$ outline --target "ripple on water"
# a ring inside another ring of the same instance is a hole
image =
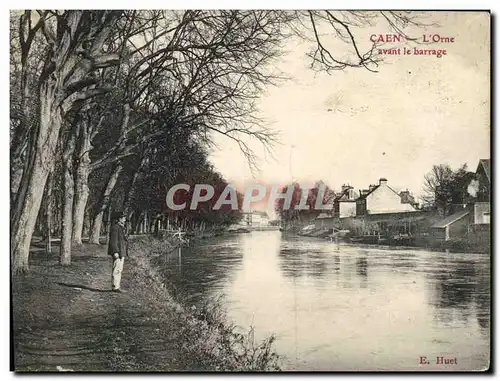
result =
[[[183,251],[181,264],[174,261],[165,263],[166,274],[196,302],[223,294],[229,317],[240,326],[254,326],[257,340],[273,333],[277,335],[276,349],[287,358],[286,369],[325,370],[418,369],[418,358],[424,354],[430,358],[440,353],[456,354],[461,360],[460,369],[481,369],[487,364],[489,353],[489,282],[489,255],[444,253],[410,249],[398,249],[337,244],[321,240],[282,237],[279,232],[255,232],[239,236],[221,237]]]

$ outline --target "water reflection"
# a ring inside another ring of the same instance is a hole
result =
[[[233,270],[241,266],[243,259],[243,252],[241,242],[238,236],[234,240],[220,243],[208,242],[201,251],[199,246],[187,248],[183,248],[180,252],[176,250],[163,256],[157,258],[157,262],[162,268],[167,282],[173,284],[179,298],[193,304],[201,303],[207,296],[206,289],[217,290],[222,289],[223,285],[230,281],[233,275]]]
[[[391,265],[391,267],[397,270],[398,272],[407,274],[409,273],[417,267],[416,255],[414,254],[408,254],[404,255],[396,256],[393,261]]]
[[[194,301],[225,295],[229,315],[238,326],[254,326],[257,340],[271,334],[277,335],[276,349],[285,357],[284,369],[315,370],[338,370],[419,369],[417,358],[423,354],[456,353],[462,357],[458,369],[478,369],[486,363],[489,352],[489,256],[406,250],[392,250],[376,247],[359,247],[320,240],[281,236],[280,232],[255,232],[210,240],[183,252],[180,264],[175,258],[165,262],[165,274]]]
[[[357,274],[365,278],[367,277],[367,273],[368,263],[366,257],[360,257],[362,258],[357,258],[356,264]]]
[[[368,269],[368,265],[367,258],[365,257],[361,257],[356,259],[356,273],[361,277],[361,281],[360,285],[362,288],[366,288],[367,286]]]
[[[337,274],[340,269],[340,257],[339,255],[335,255],[334,258],[334,266],[335,264],[334,269],[336,273],[337,271]]]
[[[482,282],[480,287],[480,291],[477,296],[476,301],[477,321],[482,330],[481,331],[483,335],[489,335],[490,321],[491,316],[490,311],[491,311],[490,304],[490,290],[489,281],[487,282]]]
[[[475,313],[478,325],[483,329],[483,335],[489,327],[490,307],[489,309],[490,299],[489,272],[483,265],[480,271],[475,268],[481,265],[469,260],[459,260],[451,262],[446,260],[446,266],[441,267],[440,271],[434,272],[429,272],[428,278],[432,296],[428,302],[435,307],[435,319],[441,322],[449,325],[466,324],[471,315]]]
[[[303,243],[294,242],[296,245],[290,245],[290,242],[284,241],[279,250],[278,257],[280,261],[280,269],[284,276],[294,279],[299,278],[312,278],[318,279],[323,278],[329,274],[332,269],[330,265],[331,257],[328,253]]]

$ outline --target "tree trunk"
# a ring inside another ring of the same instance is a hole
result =
[[[75,146],[75,136],[71,130],[70,132],[70,136],[65,146],[65,149],[63,155],[63,196],[62,229],[59,261],[61,265],[71,265],[71,260],[72,232],[74,193],[73,155]]]
[[[94,218],[92,223],[92,227],[89,239],[89,242],[95,244],[100,244],[99,238],[100,240],[101,230],[102,224],[104,211],[100,211]]]
[[[47,180],[44,198],[43,203],[44,204],[43,211],[44,230],[43,233],[43,240],[46,244],[46,254],[51,254],[51,240],[52,218],[52,207],[53,209],[52,200],[53,185],[54,179],[54,173],[50,173]]]
[[[88,210],[84,215],[84,225],[82,233],[82,236],[89,236],[90,232],[90,222],[91,224],[90,218]]]
[[[75,161],[76,168],[75,173],[74,189],[75,193],[73,213],[73,222],[72,241],[76,244],[82,244],[82,236],[84,224],[85,211],[89,195],[89,191],[88,180],[90,172],[90,155],[89,155],[91,148],[88,122],[84,121],[80,126],[79,141],[76,160]]]
[[[101,197],[100,204],[94,217],[92,224],[89,240],[90,243],[99,244],[100,235],[104,212],[108,206],[111,194],[113,190],[119,176],[122,170],[121,164],[118,164],[113,171],[110,177]],[[120,130],[123,134],[128,125],[131,109],[130,104],[126,103],[123,106],[123,112]],[[95,170],[97,167],[95,162],[90,170]]]
[[[154,235],[157,236],[158,236],[160,227],[159,224],[160,224],[160,220],[157,215],[154,219]]]
[[[11,208],[15,203],[16,196],[20,187],[22,177],[23,173],[23,166],[22,162],[20,158],[12,159],[11,164],[10,189]]]
[[[15,204],[13,208],[11,223],[11,255],[13,259],[13,272],[28,272],[29,248],[37,217],[40,207],[47,178],[53,167],[56,148],[62,121],[60,110],[54,105],[55,97],[55,81],[49,80],[40,85],[40,119],[38,128],[34,131],[32,143],[32,150],[27,161],[28,163],[23,172],[20,186],[16,196]]]
[[[73,84],[80,82],[92,68],[88,65],[81,65],[81,60],[77,57],[78,41],[83,41],[89,37],[90,43],[87,50],[93,55],[99,54],[115,20],[120,16],[121,11],[102,11],[101,17],[96,22],[96,28],[91,28],[82,22],[82,17],[87,21],[92,11],[69,11],[56,18],[57,38],[48,43],[47,54],[43,57],[44,65],[39,78],[38,97],[39,103],[36,108],[36,119],[39,124],[30,129],[31,135],[29,140],[25,166],[11,215],[11,245],[12,267],[14,272],[24,272],[28,270],[29,250],[30,244],[48,175],[52,170],[63,118],[72,107],[77,97],[76,91],[68,94],[66,86],[69,82]],[[116,63],[115,56],[105,57],[105,64],[111,65]],[[24,141],[20,131],[14,138],[20,141]],[[28,135],[26,129],[20,129]]]
[[[50,207],[47,211],[46,218],[46,254],[48,254],[48,255],[52,253],[52,248],[51,241],[52,237],[51,233],[52,225],[52,213]]]
[[[135,185],[139,176],[140,168],[134,173],[134,174],[129,184],[128,185],[127,191],[124,198],[123,207],[123,212],[127,215],[129,214],[130,206],[130,205],[135,193]]]
[[[73,212],[74,192],[74,184],[72,170],[65,165],[64,172],[64,177],[63,190],[64,194],[63,199],[62,231],[60,251],[60,265],[71,265],[71,251],[72,219]]]
[[[99,244],[99,241],[104,212],[109,205],[111,194],[116,184],[123,167],[120,164],[115,167],[108,181],[101,197],[100,204],[98,205],[98,209],[93,219],[90,237],[90,243]]]
[[[132,228],[132,230],[131,228],[133,234],[141,234],[141,230],[142,218],[142,213],[134,213],[134,215],[133,222],[131,219]]]
[[[146,162],[148,151],[147,149],[142,152],[140,158],[140,162],[131,179],[128,185],[127,192],[126,192],[123,204],[123,210],[125,214],[129,214],[130,205],[135,195],[135,187],[137,182]]]

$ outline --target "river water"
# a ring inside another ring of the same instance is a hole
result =
[[[180,258],[176,255],[167,257],[164,263],[166,275],[191,304],[196,305],[204,300],[221,297],[230,319],[241,327],[254,327],[257,341],[274,333],[277,338],[275,349],[282,357],[283,370],[353,371],[374,370],[480,370],[488,367],[490,348],[490,255],[434,252],[414,249],[400,249],[331,243],[320,239],[289,236],[275,230],[232,235],[204,241],[183,250]]]

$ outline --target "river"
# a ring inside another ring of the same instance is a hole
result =
[[[183,250],[180,258],[176,255],[167,257],[164,263],[165,274],[189,303],[196,305],[204,300],[221,297],[230,319],[241,327],[254,326],[257,341],[272,334],[276,335],[275,349],[282,357],[283,370],[350,371],[377,370],[480,370],[488,367],[490,347],[490,259],[486,254],[444,253],[413,249],[400,249],[339,244],[318,239],[284,235],[277,231],[257,232],[237,234],[202,241]],[[451,364],[437,364],[445,359]]]

